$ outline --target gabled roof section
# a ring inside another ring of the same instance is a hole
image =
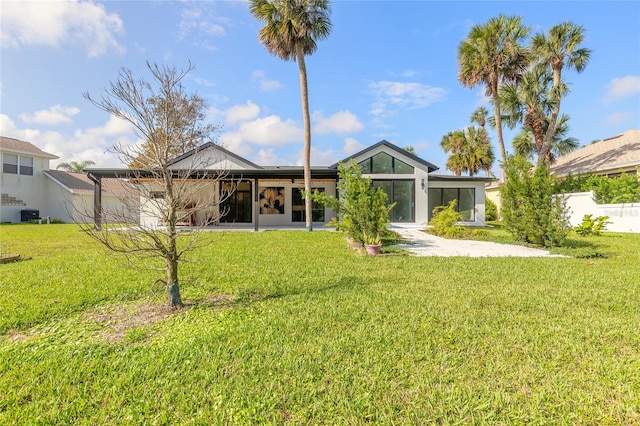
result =
[[[50,159],[58,159],[59,157],[41,150],[34,145],[28,142],[19,140],[14,138],[4,137],[6,136],[0,136],[0,148],[3,151],[15,153],[24,153]]]
[[[195,148],[176,158],[171,161],[169,165],[175,164],[185,159],[204,151],[208,149],[214,149],[218,151],[227,156],[240,161],[246,164],[250,167],[257,169],[262,169],[262,167],[257,165],[246,159],[224,148],[219,145],[212,142],[208,142]]]
[[[88,192],[93,193],[94,189],[94,183],[85,173],[74,173],[57,170],[48,170],[43,173],[55,182],[71,192]],[[133,186],[120,179],[112,178],[102,179],[102,189],[105,193],[117,195],[124,195],[131,194],[134,189]]]
[[[633,129],[573,151],[558,158],[555,164],[551,165],[551,172],[559,176],[571,174],[579,174],[612,170],[636,167],[640,166],[640,130]]]
[[[439,168],[433,164],[389,142],[385,140],[381,140],[381,141],[350,156],[340,161],[343,162],[347,162],[351,159],[361,156],[382,146],[389,148],[396,152],[421,164],[427,167],[429,173],[438,170]],[[339,163],[335,163],[328,168],[337,169]]]

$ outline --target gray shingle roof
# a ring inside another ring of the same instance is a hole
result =
[[[94,184],[85,173],[74,173],[57,170],[49,170],[43,172],[57,182],[68,189],[74,192],[93,192],[94,188]],[[102,192],[117,195],[130,195],[135,188],[120,179],[106,178],[102,180]]]
[[[54,155],[41,150],[31,143],[8,137],[0,136],[0,148],[7,151],[11,151],[28,153],[42,157],[52,159],[56,159],[60,157]]]
[[[551,168],[551,172],[559,176],[564,176],[570,174],[599,173],[623,169],[632,169],[640,166],[640,130],[636,129],[626,131],[621,134],[611,137],[576,150],[558,158],[556,162]]]

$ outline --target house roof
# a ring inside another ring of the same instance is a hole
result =
[[[472,176],[463,176],[447,175],[433,174],[429,174],[429,181],[464,181],[487,182],[493,182],[498,179],[492,177],[476,176],[470,177]]]
[[[354,154],[340,161],[346,163],[351,159],[359,157],[365,154],[370,151],[374,150],[381,146],[384,146],[393,150],[427,167],[429,173],[438,170],[439,168],[433,164],[391,143],[385,140],[381,140],[381,141]],[[330,168],[337,169],[339,163],[334,163],[336,164],[331,165]]]
[[[48,170],[43,173],[60,185],[72,192],[89,192],[93,193],[94,187],[94,183],[85,173],[74,173],[57,170]],[[121,196],[131,194],[133,187],[120,179],[112,178],[107,178],[102,180],[102,187],[103,193],[111,194]]]
[[[589,145],[559,157],[555,163],[551,167],[552,173],[561,176],[572,174],[578,174],[611,171],[625,168],[640,167],[640,130],[635,129],[626,131],[620,134]]]
[[[26,153],[45,158],[52,159],[58,159],[59,157],[41,150],[34,145],[28,142],[19,140],[14,138],[4,137],[6,136],[0,136],[0,147],[2,151],[20,153]]]

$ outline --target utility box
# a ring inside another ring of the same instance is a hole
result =
[[[24,209],[20,211],[21,222],[27,222],[31,220],[35,220],[39,219],[39,210],[31,209]]]

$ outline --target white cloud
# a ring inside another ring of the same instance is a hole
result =
[[[246,104],[236,105],[224,111],[225,123],[232,124],[239,122],[248,121],[254,119],[258,116],[260,111],[260,107],[251,101],[249,100]]]
[[[346,138],[345,141],[343,148],[343,152],[348,155],[351,155],[356,153],[366,148],[366,146],[355,139],[353,138]]]
[[[181,20],[179,24],[179,29],[182,36],[186,36],[194,32],[199,33],[216,36],[220,36],[225,35],[226,32],[224,26],[214,21],[218,21],[221,19],[216,17],[212,5],[205,3],[186,3],[188,6],[183,9],[181,13]]]
[[[303,129],[290,119],[283,121],[279,116],[273,115],[242,123],[239,127],[238,131],[242,136],[242,140],[260,145],[277,146],[282,146],[292,142],[297,142],[303,140]]]
[[[116,36],[125,33],[121,18],[115,13],[107,13],[103,5],[84,1],[66,0],[68,1],[26,2],[2,2],[1,27],[1,42],[3,47],[21,48],[21,46],[40,45],[59,47],[65,44],[76,44],[84,46],[89,57],[96,57],[112,52],[122,53],[125,49],[116,41]]]
[[[265,72],[260,70],[257,70],[252,73],[252,80],[257,81],[259,85],[262,92],[268,92],[278,90],[284,86],[277,81],[268,79]]]
[[[328,134],[330,133],[343,134],[356,132],[362,130],[363,126],[356,116],[348,110],[344,110],[336,113],[329,117],[324,117],[321,112],[314,112],[312,116],[313,123],[312,127],[312,131],[317,134]]]
[[[608,124],[612,125],[616,125],[624,123],[630,120],[632,116],[632,114],[627,112],[617,112],[619,113],[614,113],[609,115],[605,118],[605,122]]]
[[[607,90],[604,97],[605,102],[609,103],[614,101],[640,93],[640,75],[635,76],[631,75],[623,77],[615,78],[610,81],[607,86]]]
[[[54,125],[62,123],[70,123],[72,117],[80,112],[80,109],[76,107],[67,107],[60,105],[55,105],[46,110],[41,110],[31,114],[20,114],[20,119],[26,123],[32,123],[50,125]]]
[[[85,129],[78,129],[71,135],[66,135],[59,132],[51,131],[42,132],[41,130],[28,128],[22,129],[18,128],[10,117],[0,113],[0,128],[2,135],[15,138],[32,143],[39,148],[60,158],[51,162],[52,169],[60,162],[91,160],[95,162],[97,167],[123,167],[122,163],[114,153],[110,152],[110,148],[116,143],[120,143],[125,146],[130,146],[139,142],[130,125],[124,121],[111,116],[102,126]]]
[[[282,165],[286,164],[286,161],[274,153],[273,149],[260,149],[257,154],[253,156],[251,161],[261,166],[269,166]]]
[[[377,81],[369,84],[369,89],[376,99],[370,111],[373,115],[382,116],[390,115],[401,109],[417,109],[424,108],[435,102],[442,100],[446,96],[446,91],[442,88],[429,86],[419,83],[410,83],[387,81]]]

